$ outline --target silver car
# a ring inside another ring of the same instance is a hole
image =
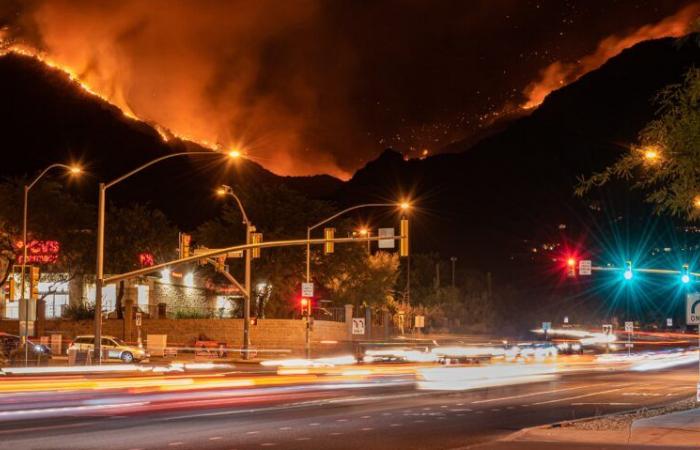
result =
[[[111,336],[103,336],[101,339],[101,344],[103,355],[106,353],[108,359],[118,359],[125,363],[131,363],[135,361],[141,361],[149,357],[148,353],[141,347],[128,345],[118,338]],[[83,336],[78,336],[68,348],[67,354],[72,350],[94,350],[94,335],[85,335]]]

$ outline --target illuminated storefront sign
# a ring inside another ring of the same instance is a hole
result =
[[[32,240],[28,242],[27,249],[27,260],[25,264],[53,264],[57,262],[60,251],[60,242],[53,240]],[[16,264],[23,264],[24,243],[21,241],[15,242],[15,250],[17,254]]]

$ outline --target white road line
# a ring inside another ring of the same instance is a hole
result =
[[[582,398],[590,397],[604,394],[613,392],[617,392],[622,390],[629,386],[612,389],[590,393],[572,397],[556,399],[545,401],[533,403],[533,405],[538,405],[549,404],[558,402],[574,400]]]
[[[292,427],[284,426],[286,427],[280,427],[279,430],[282,431],[287,431],[292,429]]]
[[[5,434],[19,434],[34,431],[42,431],[58,429],[67,428],[85,427],[99,422],[92,422],[74,423],[72,424],[58,425],[38,427],[21,428],[17,429],[4,430],[0,431],[0,435]]]
[[[212,441],[220,440],[223,438],[220,436],[212,436],[214,437],[210,437],[209,440]]]
[[[571,403],[572,406],[596,405],[617,406],[622,406],[633,405],[636,403],[616,402],[602,402],[598,403],[594,402],[582,402],[578,403]]]
[[[579,386],[575,387],[558,389],[538,392],[515,395],[491,399],[479,400],[471,402],[473,404],[477,404],[493,402],[515,399],[533,396],[550,394],[568,391],[582,389],[599,386],[599,384],[592,384],[590,385]]]
[[[168,443],[168,446],[178,446],[183,445],[183,442],[179,441],[174,442]]]
[[[393,423],[389,425],[391,426],[389,427],[399,427],[403,425],[398,423]]]

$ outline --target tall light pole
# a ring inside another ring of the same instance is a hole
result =
[[[41,178],[53,169],[59,168],[67,170],[69,174],[78,174],[82,171],[80,167],[76,166],[70,166],[58,163],[50,165],[46,168],[30,183],[24,186],[23,201],[23,230],[22,234],[23,256],[21,266],[21,302],[23,302],[25,307],[24,328],[22,335],[22,339],[25,349],[25,365],[28,365],[28,347],[27,342],[29,334],[29,302],[25,297],[25,276],[27,256],[27,235],[28,213],[28,200],[29,192]]]
[[[250,315],[251,293],[251,266],[252,250],[248,248],[245,252],[245,271],[244,294],[244,327],[243,346],[244,352],[243,359],[248,359],[251,344],[250,333]],[[246,213],[242,203],[231,187],[223,184],[217,191],[217,194],[221,196],[227,195],[234,198],[240,210],[246,230],[245,233],[245,241],[247,245],[251,244],[251,234],[254,228]]]
[[[219,157],[224,156],[234,159],[240,157],[240,152],[234,150],[228,153],[223,153],[212,151],[179,152],[170,154],[154,159],[107,183],[99,183],[98,213],[96,277],[95,300],[95,321],[94,326],[95,330],[94,351],[98,362],[101,362],[101,344],[102,322],[102,291],[104,279],[104,242],[106,191],[109,188],[121,182],[135,174],[149,167],[162,161],[176,157],[185,156],[202,156],[206,155]]]
[[[311,282],[310,266],[311,264],[310,248],[311,232],[315,229],[351,211],[363,208],[378,207],[397,207],[404,211],[408,210],[410,207],[410,203],[406,202],[402,202],[400,203],[372,203],[356,205],[345,209],[313,225],[307,227],[306,262],[306,276],[305,278],[307,283]],[[311,349],[310,344],[310,317],[307,317],[305,344],[306,355],[307,359],[310,358]]]
[[[457,258],[458,257],[452,256],[450,259],[452,265],[451,280],[452,288],[456,287],[455,286],[455,269]]]

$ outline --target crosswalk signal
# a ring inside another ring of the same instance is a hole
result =
[[[407,257],[409,254],[409,223],[407,218],[402,218],[400,222],[400,238],[399,255],[402,257]]]
[[[334,241],[333,243],[335,232],[335,228],[324,228],[324,237],[326,242],[324,244],[324,254],[330,254],[334,253]]]
[[[179,259],[188,258],[191,254],[191,235],[184,233],[179,233]]]
[[[254,244],[259,244],[263,242],[263,235],[262,233],[254,232],[256,233],[251,233],[251,243]],[[261,254],[261,249],[258,247],[256,247],[252,249],[252,258],[260,258]]]
[[[39,296],[39,286],[40,270],[38,266],[31,266],[30,271],[30,287],[31,299],[36,300]]]

